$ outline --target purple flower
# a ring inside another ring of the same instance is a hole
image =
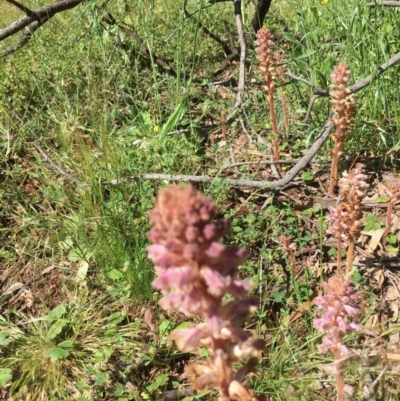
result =
[[[153,226],[148,235],[153,244],[148,247],[148,256],[154,263],[157,277],[153,282],[153,287],[160,290],[164,296],[158,301],[162,308],[168,310],[176,309],[187,316],[200,316],[204,322],[189,328],[174,331],[171,336],[180,350],[187,352],[198,351],[202,346],[207,349],[210,356],[207,361],[207,365],[190,365],[187,371],[192,374],[192,387],[201,391],[209,387],[220,391],[220,400],[230,400],[232,393],[240,392],[247,396],[249,400],[257,401],[252,392],[240,384],[233,371],[233,363],[245,357],[252,356],[241,369],[241,374],[254,370],[253,365],[264,346],[264,342],[255,338],[253,334],[241,328],[245,320],[257,307],[257,298],[246,298],[248,292],[251,288],[250,282],[237,279],[238,267],[245,259],[246,253],[244,248],[223,245],[219,241],[231,228],[228,220],[213,221],[218,211],[215,204],[192,187],[171,186],[159,191],[154,209],[148,214]],[[231,294],[230,302],[224,303],[225,294]]]
[[[314,326],[316,330],[325,334],[319,349],[323,352],[330,350],[339,358],[345,357],[348,353],[347,347],[342,342],[345,335],[354,332],[359,332],[363,327],[352,319],[359,313],[359,308],[352,304],[358,297],[358,293],[353,290],[351,282],[347,280],[342,276],[337,275],[330,278],[323,286],[326,291],[326,295],[315,298],[315,303],[322,312],[321,317],[314,319]]]

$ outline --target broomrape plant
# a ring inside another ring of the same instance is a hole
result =
[[[154,210],[148,213],[153,226],[148,235],[153,244],[148,247],[149,257],[153,260],[157,276],[152,285],[164,294],[159,303],[162,308],[168,310],[176,309],[189,317],[200,316],[204,321],[189,328],[174,331],[171,336],[180,350],[186,352],[199,352],[201,346],[206,348],[209,356],[205,364],[192,364],[187,367],[187,373],[191,375],[192,387],[197,390],[216,389],[219,393],[219,401],[239,400],[244,401],[254,401],[264,399],[254,395],[253,391],[246,388],[245,381],[247,373],[254,372],[260,354],[265,345],[263,341],[256,338],[254,334],[240,328],[248,315],[256,310],[258,302],[256,297],[247,298],[247,294],[251,287],[251,283],[237,279],[238,266],[245,260],[246,253],[244,248],[222,245],[219,241],[231,228],[228,220],[213,221],[218,211],[215,204],[192,187],[171,186],[159,191]],[[234,372],[233,364],[246,358],[250,357],[240,369]],[[225,303],[224,298],[228,293],[232,299]]]
[[[218,241],[231,230],[227,219],[215,221],[217,209],[212,200],[205,197],[191,186],[186,188],[171,186],[159,191],[154,209],[148,214],[153,226],[148,235],[152,243],[148,248],[148,255],[153,260],[157,277],[153,282],[153,287],[161,291],[163,295],[158,304],[167,311],[177,310],[189,317],[200,316],[203,322],[172,332],[171,337],[181,351],[198,353],[203,346],[208,352],[208,358],[205,363],[187,365],[186,373],[190,376],[193,388],[201,392],[211,388],[219,392],[219,401],[265,401],[265,395],[256,396],[246,385],[246,376],[255,371],[261,353],[266,345],[252,333],[244,330],[242,326],[248,316],[257,309],[258,298],[246,296],[252,285],[237,278],[238,267],[246,258],[245,248],[223,245]],[[325,335],[319,348],[321,352],[331,351],[335,360],[332,364],[321,366],[322,370],[335,376],[337,388],[337,401],[343,401],[345,392],[351,392],[351,388],[344,383],[343,368],[348,357],[352,354],[344,344],[343,339],[347,334],[360,331],[362,327],[354,320],[360,309],[353,304],[359,295],[353,290],[351,282],[339,272],[322,285],[327,294],[314,300],[322,315],[314,320],[314,327]],[[339,242],[347,229],[353,232],[359,227],[358,212],[365,184],[361,165],[341,178],[339,184],[346,200],[346,208],[338,208],[335,213],[332,209],[329,219],[332,223],[332,230],[338,233]],[[247,362],[235,372],[233,364],[247,358]],[[231,300],[226,301],[227,294]]]

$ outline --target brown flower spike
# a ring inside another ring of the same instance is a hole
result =
[[[257,59],[260,63],[258,70],[262,73],[262,77],[265,83],[264,88],[266,92],[266,97],[269,103],[270,115],[271,120],[273,137],[272,141],[273,149],[273,159],[278,161],[280,157],[279,146],[279,136],[277,127],[277,123],[274,105],[274,95],[276,88],[275,82],[276,74],[276,64],[274,54],[274,37],[269,29],[263,27],[256,34],[256,45]]]
[[[349,80],[351,71],[348,68],[346,64],[341,63],[335,67],[331,76],[332,82],[331,86],[332,92],[331,92],[333,108],[333,117],[332,121],[336,127],[336,132],[333,136],[334,142],[334,148],[332,157],[331,174],[330,184],[328,192],[329,196],[333,196],[338,182],[338,170],[344,142],[348,136],[350,131],[351,123],[355,108],[355,102],[353,97],[349,96],[349,92],[345,87]]]

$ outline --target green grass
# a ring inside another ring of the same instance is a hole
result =
[[[231,112],[236,97],[231,87],[214,86],[210,83],[234,72],[235,62],[221,77],[210,77],[222,64],[221,47],[202,32],[200,23],[227,42],[231,32],[237,42],[232,5],[224,2],[205,9],[189,19],[182,20],[182,2],[171,1],[159,2],[111,0],[107,6],[119,24],[134,25],[144,44],[140,49],[133,36],[105,23],[97,1],[60,14],[38,30],[27,46],[0,62],[0,276],[3,289],[15,282],[42,279],[44,269],[51,267],[63,276],[56,303],[33,286],[35,309],[21,311],[15,306],[7,306],[0,314],[0,382],[15,397],[29,396],[36,400],[69,400],[71,389],[80,393],[80,400],[114,399],[120,401],[158,396],[163,387],[150,391],[145,387],[156,380],[151,367],[162,376],[170,368],[156,363],[162,353],[172,358],[170,344],[140,339],[146,329],[139,318],[128,318],[127,303],[140,314],[148,307],[155,309],[159,295],[152,289],[153,269],[146,255],[149,210],[153,208],[156,191],[169,182],[141,181],[111,185],[109,181],[142,173],[209,174],[232,161],[231,148],[239,159],[251,160],[256,151],[263,155],[269,150],[270,120],[264,92],[251,79],[260,80],[255,71],[254,51],[250,49],[247,57],[252,66],[247,82],[246,121],[266,142],[238,145],[233,143],[243,132],[238,120],[231,124],[226,142],[212,145],[210,139],[221,125],[221,112]],[[327,379],[315,368],[323,360],[316,350],[319,339],[311,325],[312,311],[302,312],[295,325],[288,323],[295,312],[314,296],[318,282],[313,275],[323,256],[311,266],[304,255],[299,258],[303,273],[300,279],[289,270],[278,236],[289,235],[301,250],[311,246],[322,250],[323,224],[317,211],[308,214],[320,220],[321,228],[310,229],[289,204],[264,191],[249,193],[218,183],[198,187],[219,204],[224,215],[232,219],[233,231],[226,241],[248,247],[250,257],[240,274],[253,280],[263,299],[255,327],[270,344],[254,383],[255,388],[280,400],[316,400],[315,382]],[[283,53],[287,70],[328,90],[331,70],[341,60],[349,65],[355,82],[373,73],[399,49],[399,11],[387,8],[367,8],[363,2],[325,1],[274,1],[265,24],[274,31],[278,49]],[[356,95],[357,113],[352,134],[344,147],[350,156],[362,148],[366,155],[379,157],[382,163],[399,143],[399,76],[397,66]],[[330,113],[329,99],[320,98],[313,108],[310,122],[302,122],[312,91],[301,83],[290,82],[284,87],[289,100],[290,132],[283,135],[282,151],[296,158],[308,148]],[[169,62],[177,76],[167,73],[152,59],[139,55],[147,48]],[[136,383],[132,378],[132,362],[135,358],[148,369]],[[3,27],[19,14],[11,6],[0,5],[0,11],[7,16]],[[52,161],[68,173],[62,174],[45,161],[34,145],[39,145]],[[244,21],[249,31],[252,9],[251,2],[244,2]],[[239,168],[240,176],[259,178],[258,171]],[[57,304],[66,310],[54,318],[49,317]],[[283,110],[277,100],[278,123],[283,127]],[[52,326],[61,321],[59,334],[49,335]],[[190,1],[188,11],[197,10],[202,2]],[[178,379],[171,373],[168,388]],[[321,155],[329,156],[329,142]],[[273,269],[264,270],[266,260]],[[288,273],[290,286],[284,289]],[[159,315],[159,324],[168,317]],[[51,361],[52,354],[63,356]],[[260,207],[268,199],[268,206]]]

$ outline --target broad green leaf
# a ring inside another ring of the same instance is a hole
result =
[[[272,291],[272,293],[271,294],[275,301],[275,302],[279,302],[278,303],[282,302],[285,297],[285,293],[282,291],[283,292],[276,291]]]
[[[365,218],[365,223],[364,230],[367,231],[377,230],[377,229],[381,228],[382,224],[382,220],[378,217],[373,215],[367,215]]]
[[[164,320],[159,326],[159,333],[162,335],[166,334],[166,333],[172,329],[172,325],[171,321],[167,320]]]
[[[61,333],[62,330],[68,322],[68,320],[64,319],[59,319],[55,321],[49,329],[46,338],[48,340],[54,339],[57,335]]]
[[[207,358],[209,355],[209,353],[207,349],[203,347],[202,346],[199,352],[199,356],[204,357],[202,358]]]
[[[386,238],[388,243],[392,245],[393,245],[397,244],[398,240],[396,235],[393,234],[393,235],[386,236],[388,237]]]
[[[0,371],[0,387],[2,387],[6,385],[12,378],[12,370],[9,368],[1,368]]]
[[[56,347],[51,349],[46,352],[46,356],[50,357],[50,360],[53,362],[60,359],[64,359],[68,357],[70,352],[68,349]]]
[[[75,346],[74,345],[73,341],[69,340],[67,340],[57,344],[57,348],[58,347],[66,349],[71,349]]]
[[[156,376],[155,380],[149,384],[146,388],[149,392],[155,391],[156,390],[160,387],[164,386],[168,381],[168,375],[163,374],[159,374],[161,375]]]
[[[109,324],[113,325],[117,325],[118,324],[122,321],[123,321],[125,317],[120,313],[122,312],[116,312],[114,313],[108,317]]]
[[[188,108],[187,103],[185,100],[178,105],[174,111],[170,116],[167,121],[163,126],[160,131],[160,137],[162,137],[169,133],[182,119]]]
[[[386,197],[382,196],[378,196],[376,199],[376,202],[380,203],[384,203],[388,202],[388,199]]]
[[[48,315],[48,317],[53,318],[58,318],[62,317],[65,313],[66,312],[66,308],[61,304],[54,308]]]
[[[177,326],[176,326],[174,330],[185,329],[192,326],[192,323],[190,322],[183,322],[181,323]]]
[[[312,174],[309,172],[305,172],[301,174],[301,178],[305,181],[312,181],[314,178],[313,174]]]
[[[10,333],[6,332],[0,332],[0,346],[3,345],[7,345],[11,342]]]
[[[95,374],[96,378],[95,385],[101,386],[102,385],[109,379],[109,374],[104,372],[98,371],[97,370]]]
[[[105,272],[106,277],[112,280],[117,280],[122,278],[123,276],[123,274],[119,271],[116,269],[112,269],[110,270]]]

